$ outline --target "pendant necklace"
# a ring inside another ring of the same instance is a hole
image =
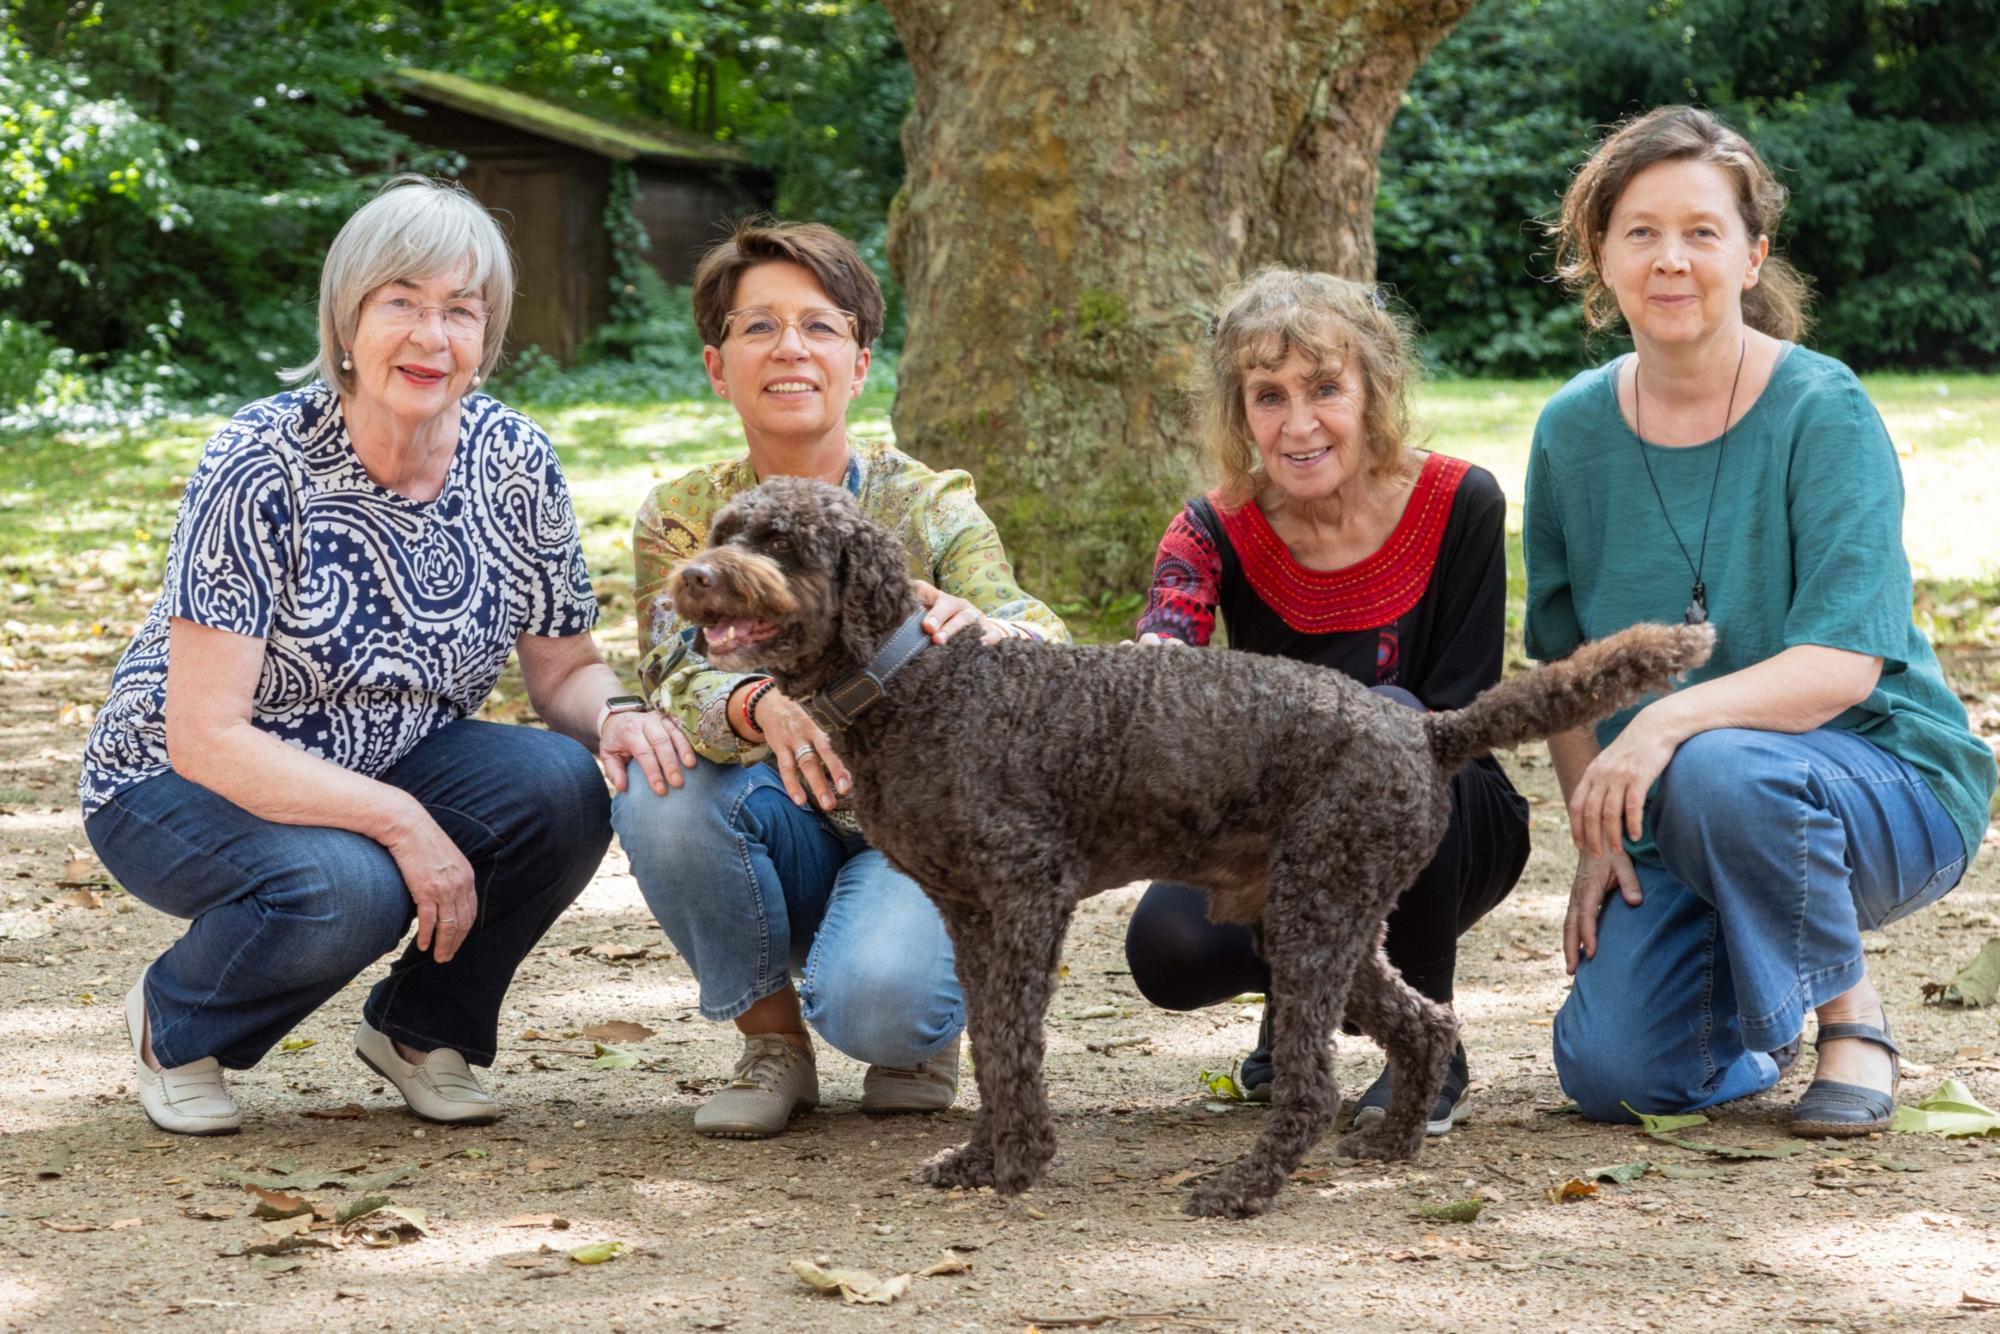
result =
[[[1699,557],[1690,556],[1676,529],[1652,470],[1643,435],[1638,364],[1634,368],[1634,434],[1640,445],[1641,457],[1664,519],[1689,568],[1692,578],[1691,599],[1683,615],[1684,624],[1695,625],[1708,621],[1707,595],[1702,573],[1705,566],[1705,552],[1735,398],[1747,352],[1747,336],[1743,341],[1725,412],[1725,419],[1718,446],[1716,464],[1704,518]]]

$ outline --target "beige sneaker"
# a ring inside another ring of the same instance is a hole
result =
[[[704,1136],[737,1139],[762,1139],[782,1133],[794,1115],[817,1107],[818,1090],[815,1058],[810,1050],[801,1050],[775,1035],[746,1036],[743,1053],[734,1069],[732,1082],[712,1095],[695,1113],[694,1130]]]
[[[870,1065],[864,1076],[861,1109],[864,1113],[877,1114],[943,1111],[955,1102],[960,1080],[960,1053],[963,1036],[962,1032],[929,1060],[909,1069]]]

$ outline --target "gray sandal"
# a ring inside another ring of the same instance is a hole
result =
[[[1792,1131],[1803,1137],[1854,1137],[1890,1129],[1897,1107],[1893,1096],[1900,1081],[1900,1050],[1889,1032],[1886,1012],[1881,1027],[1862,1023],[1820,1024],[1813,1044],[1817,1047],[1829,1040],[1853,1038],[1872,1042],[1888,1051],[1892,1065],[1892,1086],[1888,1092],[1835,1081],[1814,1079],[1796,1103],[1792,1115]]]

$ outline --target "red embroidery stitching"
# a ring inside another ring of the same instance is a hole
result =
[[[1210,496],[1253,591],[1293,630],[1310,635],[1369,629],[1390,623],[1416,605],[1428,586],[1459,483],[1471,464],[1435,452],[1428,456],[1397,526],[1378,551],[1351,566],[1331,571],[1316,571],[1300,565],[1253,502],[1225,511],[1214,495]]]

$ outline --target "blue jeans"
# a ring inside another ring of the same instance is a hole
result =
[[[645,899],[700,983],[700,1013],[712,1021],[734,1020],[758,1001],[785,989],[797,971],[803,1017],[833,1048],[866,1063],[909,1068],[937,1053],[963,1028],[965,1012],[950,941],[937,910],[919,887],[858,836],[839,833],[816,813],[794,806],[771,766],[719,764],[701,758],[680,790],[655,796],[635,764],[626,791],[613,799],[612,820]]]
[[[123,790],[86,820],[86,835],[108,869],[140,900],[192,925],[145,973],[145,995],[156,1058],[168,1068],[215,1056],[226,1069],[248,1069],[292,1028],[398,943],[414,917],[413,903],[394,860],[379,843],[349,830],[268,822],[177,774],[166,773]],[[610,841],[605,784],[589,753],[574,740],[540,729],[459,720],[432,734],[380,778],[416,797],[473,866],[478,919],[451,962],[440,965],[412,943],[371,992],[362,1010],[371,1026],[417,1050],[450,1048],[478,1066],[493,1063],[499,1007],[521,960],[588,882]]]
[[[1648,1114],[1692,1111],[1763,1091],[1778,1079],[1770,1053],[1799,1036],[1806,1012],[1856,986],[1865,976],[1860,931],[1876,928],[1936,901],[1957,884],[1967,862],[1962,836],[1920,775],[1906,763],[1852,733],[1826,728],[1799,735],[1731,728],[1702,733],[1679,747],[1646,810],[1664,867],[1638,866],[1644,902],[1635,909],[1613,891],[1600,919],[1596,957],[1583,962],[1554,1026],[1554,1056],[1562,1085],[1588,1118],[1631,1121],[1621,1102]]]

